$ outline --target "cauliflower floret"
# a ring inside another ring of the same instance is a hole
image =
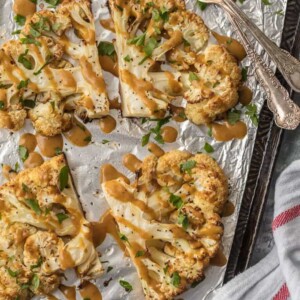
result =
[[[201,18],[201,17],[190,11],[184,10],[182,11],[178,11],[171,13],[168,20],[164,25],[164,27],[167,31],[170,36],[177,30],[181,32],[183,37],[185,41],[187,41],[190,45],[191,50],[195,52],[199,52],[203,48],[207,42],[209,37],[209,33],[208,29]]]
[[[0,110],[0,128],[5,128],[10,129],[16,131],[23,127],[24,125],[27,114],[25,109],[21,109],[23,110],[8,111],[4,111]]]
[[[137,181],[129,185],[121,178],[102,183],[102,187],[113,216],[118,224],[121,233],[127,237],[126,248],[137,269],[142,284],[146,299],[169,299],[184,291],[189,283],[201,280],[204,275],[204,270],[218,250],[223,232],[220,213],[224,204],[227,200],[228,194],[227,180],[222,170],[212,158],[204,154],[192,155],[186,152],[176,150],[167,153],[158,158],[151,156],[146,158],[138,175]],[[145,186],[145,181],[157,183]],[[144,189],[140,191],[140,185],[144,185]],[[137,255],[137,251],[144,254]]]
[[[58,95],[51,93],[50,100],[45,103],[38,103],[33,109],[29,111],[29,116],[32,121],[36,131],[46,136],[53,136],[58,134],[72,127],[72,115],[68,113],[64,113],[63,109],[64,105]]]
[[[0,211],[1,215],[0,224],[2,231],[0,238],[0,298],[13,300],[18,296],[22,299],[29,299],[33,295],[48,294],[58,287],[61,281],[61,272],[69,268],[75,268],[82,279],[91,279],[99,276],[103,271],[99,256],[92,241],[92,232],[89,224],[85,219],[71,180],[69,172],[67,175],[67,185],[62,189],[60,180],[61,172],[66,170],[66,162],[64,156],[60,155],[49,160],[38,167],[25,170],[19,173],[0,188]],[[7,286],[12,279],[17,285],[12,284]]]

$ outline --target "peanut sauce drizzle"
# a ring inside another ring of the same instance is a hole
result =
[[[148,151],[155,155],[157,157],[159,157],[165,154],[164,150],[161,148],[156,144],[152,142],[148,143],[147,147]]]
[[[102,296],[99,290],[93,283],[89,282],[83,282],[80,286],[80,287],[79,291],[82,298],[83,299],[98,300],[102,300]]]
[[[221,124],[217,123],[213,123],[212,126],[212,134],[214,138],[218,141],[224,142],[229,141],[235,139],[243,139],[247,134],[247,127],[245,123],[239,120],[236,124],[232,125],[226,122]]]
[[[81,67],[82,74],[86,82],[90,84],[97,92],[101,93],[105,91],[105,84],[103,78],[99,75],[101,74],[96,74],[91,63],[85,58],[87,57],[81,57],[79,61],[79,63]]]
[[[110,19],[106,19],[100,20],[100,25],[101,23],[102,27],[112,32],[115,32],[115,28],[114,23],[112,19],[113,18],[108,18]]]
[[[221,249],[218,249],[217,253],[216,254],[212,259],[211,257],[210,264],[212,265],[220,267],[225,266],[227,263],[227,259]]]
[[[151,99],[147,97],[146,91],[155,91],[159,94],[161,94],[161,92],[155,89],[152,83],[145,81],[144,80],[137,77],[133,74],[127,70],[122,69],[120,73],[121,80],[126,84],[130,86],[130,88],[134,90],[135,92],[145,105],[150,111],[152,113],[153,113],[158,110],[157,109],[157,103]]]
[[[124,155],[122,161],[123,165],[132,172],[134,173],[140,169],[142,165],[142,161],[140,160],[134,155],[130,153]]]
[[[103,70],[108,72],[117,77],[119,77],[118,61],[115,55],[113,59],[111,56],[103,55],[99,55],[99,61],[101,66]]]
[[[238,61],[242,61],[247,55],[247,54],[242,44],[235,39],[234,39],[230,37],[221,35],[216,32],[212,31],[212,34],[215,38],[219,44],[223,45],[227,49],[229,53],[233,55]]]
[[[70,286],[60,285],[59,289],[63,294],[66,298],[68,300],[76,300],[76,290],[74,286]]]
[[[20,146],[24,146],[28,151],[29,152],[33,152],[37,145],[37,141],[36,136],[30,133],[26,133],[22,135],[19,140],[19,144]]]
[[[28,157],[25,161],[24,164],[24,168],[33,168],[42,165],[42,164],[44,161],[43,157],[38,153],[36,152],[32,152],[30,153],[29,153]]]
[[[250,89],[246,86],[241,86],[238,92],[239,96],[239,101],[242,105],[246,106],[247,105],[251,102],[253,97],[253,93],[251,89]]]
[[[161,133],[162,137],[164,141],[164,142],[168,143],[172,143],[176,141],[178,135],[178,131],[173,127],[169,126],[166,126],[162,128]]]
[[[61,134],[56,135],[51,137],[44,136],[40,134],[37,134],[36,137],[37,143],[40,150],[43,155],[47,157],[53,157],[56,155],[56,151],[59,149],[62,150],[63,146],[63,138]]]
[[[126,227],[132,229],[132,231],[136,233],[142,238],[146,240],[149,239],[151,239],[151,234],[145,231],[124,218],[120,217],[121,216],[116,216],[116,218],[115,218],[118,223],[122,223],[124,227]]]
[[[164,72],[167,78],[168,78],[168,82],[173,94],[176,95],[182,95],[182,87],[180,83],[175,79],[174,74],[173,74],[170,72],[166,71]]]
[[[222,217],[227,217],[233,214],[235,210],[235,207],[233,203],[229,201],[227,201],[224,206],[222,213]]]
[[[101,218],[99,222],[91,222],[91,228],[93,235],[93,242],[95,246],[96,247],[97,247],[102,244],[108,234],[109,234],[114,238],[118,245],[122,250],[124,252],[126,247],[125,246],[121,239],[120,240],[119,231],[117,225],[111,213],[111,210],[108,210]]]
[[[120,178],[124,179],[124,181],[128,184],[130,183],[129,179],[124,175],[121,173],[110,164],[103,164],[100,170],[100,184],[101,184],[108,181],[113,180]]]
[[[60,254],[60,258],[61,268],[64,270],[75,267],[76,264],[75,263],[71,255],[67,250],[66,248],[63,248]]]
[[[121,104],[118,100],[118,98],[114,98],[116,99],[109,100],[109,108],[111,109],[115,109],[120,110],[121,108]]]
[[[112,132],[116,127],[116,121],[112,116],[108,115],[100,119],[99,124],[102,131],[102,132],[107,134]]]
[[[149,215],[151,219],[156,219],[156,215],[154,211],[154,210],[149,207],[142,201],[134,197],[133,193],[129,192],[120,182],[116,181],[109,181],[105,183],[105,187],[110,196],[111,196],[121,202],[127,203],[131,203],[133,205],[137,206],[140,210]]]
[[[13,7],[13,11],[16,15],[20,15],[26,17],[28,17],[32,15],[36,12],[36,4],[29,0],[15,0],[14,3]]]
[[[72,128],[68,131],[64,132],[63,134],[66,138],[68,140],[73,144],[77,146],[82,147],[87,146],[90,142],[91,138],[91,134],[89,130],[80,122],[75,118],[73,118],[73,124]]]

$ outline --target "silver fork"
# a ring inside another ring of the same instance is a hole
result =
[[[269,109],[273,112],[275,122],[277,126],[282,128],[292,130],[297,128],[300,122],[300,108],[290,99],[288,91],[281,85],[279,81],[273,73],[271,69],[267,66],[260,56],[256,53],[247,37],[243,32],[241,26],[230,14],[229,18],[231,22],[236,28],[240,36],[241,41],[243,44],[250,60],[254,67],[255,73],[257,79],[265,90],[267,94],[267,101]]]
[[[201,0],[202,2],[216,4],[224,8],[231,16],[233,20],[237,20],[238,22],[243,24],[253,35],[256,39],[266,51],[292,89],[300,93],[300,61],[299,61],[289,53],[285,50],[281,49],[266,36],[248,17],[238,6],[234,1],[230,0]]]

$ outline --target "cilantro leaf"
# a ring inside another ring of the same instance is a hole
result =
[[[181,164],[180,167],[180,171],[183,172],[188,172],[186,173],[191,174],[191,170],[196,166],[196,161],[192,160],[188,161],[185,161],[187,162]]]
[[[171,194],[169,198],[170,203],[178,209],[180,209],[183,205],[183,201],[181,197],[173,194]]]
[[[126,292],[130,292],[134,289],[133,288],[131,284],[124,280],[120,280],[119,283],[125,290]]]
[[[67,187],[69,178],[69,170],[68,165],[67,167],[66,165],[62,167],[59,174],[59,187],[60,191],[62,191]]]
[[[114,46],[112,43],[104,41],[101,41],[98,45],[98,51],[99,55],[104,56],[114,56],[116,53]]]
[[[214,152],[214,148],[208,143],[206,142],[203,148],[207,153],[213,153]]]
[[[19,155],[21,159],[23,162],[28,158],[29,154],[27,148],[21,145],[20,145],[18,149]]]
[[[25,199],[25,201],[30,208],[38,215],[39,215],[43,212],[42,211],[37,200],[35,199]]]

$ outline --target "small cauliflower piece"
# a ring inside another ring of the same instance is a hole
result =
[[[221,168],[212,158],[205,154],[194,155],[178,150],[169,152],[158,158],[151,155],[145,159],[136,181],[130,185],[121,178],[104,182],[102,186],[108,204],[121,232],[126,238],[126,249],[137,269],[146,298],[159,300],[171,299],[185,290],[190,283],[201,280],[204,276],[204,270],[209,264],[210,259],[215,255],[220,246],[223,229],[220,214],[228,196],[228,188],[227,179]]]
[[[102,274],[103,268],[99,259],[99,255],[94,246],[89,222],[85,219],[70,177],[70,172],[66,173],[66,160],[62,154],[49,160],[38,167],[24,170],[19,173],[6,183],[0,187],[0,226],[2,230],[0,238],[0,299],[14,300],[18,296],[22,299],[28,299],[35,295],[42,295],[49,294],[58,287],[61,282],[61,274],[65,269],[75,268],[78,275],[82,280],[96,278]],[[62,189],[60,178],[63,169],[68,183]]]

